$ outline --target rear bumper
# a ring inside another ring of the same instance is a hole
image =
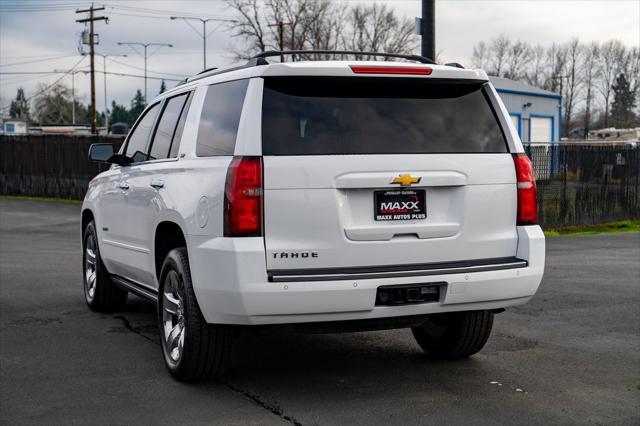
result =
[[[539,226],[518,227],[518,247],[516,258],[526,262],[509,268],[499,267],[495,269],[440,273],[437,269],[420,275],[396,276],[373,278],[361,275],[340,279],[300,280],[270,281],[266,269],[263,240],[259,238],[221,238],[209,239],[193,236],[188,237],[188,248],[195,293],[204,316],[209,323],[244,324],[248,325],[340,321],[398,317],[457,311],[496,309],[526,303],[537,291],[544,271],[545,251],[544,236]],[[377,287],[384,285],[398,285],[415,283],[444,283],[439,302],[397,306],[375,306]]]

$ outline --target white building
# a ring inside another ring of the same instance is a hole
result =
[[[499,94],[510,115],[523,143],[538,142],[556,143],[560,141],[562,122],[562,98],[558,94],[523,83],[500,77],[489,77]]]

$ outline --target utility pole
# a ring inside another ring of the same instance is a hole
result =
[[[91,132],[97,135],[96,97],[95,99],[95,74],[94,47],[95,43],[94,24],[95,21],[103,20],[108,23],[108,18],[103,16],[98,17],[94,16],[94,12],[97,11],[104,10],[104,7],[94,8],[93,3],[89,9],[77,9],[75,14],[82,13],[89,13],[89,17],[87,18],[75,20],[77,23],[84,23],[89,22],[90,28],[89,38],[90,52],[91,91]]]
[[[107,134],[109,133],[109,121],[108,110],[107,105],[108,107],[107,90],[107,78],[106,63],[107,57],[127,57],[127,54],[111,55],[106,55],[98,54],[103,57],[103,69],[104,91],[104,104],[105,126]]]
[[[117,45],[127,45],[131,47],[136,53],[144,57],[144,76],[145,86],[144,93],[145,105],[147,102],[147,67],[148,51],[148,47],[153,46],[158,46],[158,51],[162,47],[173,47],[173,44],[163,43],[152,43],[130,42],[118,42]],[[135,46],[142,46],[145,52],[142,54],[133,47]]]
[[[291,22],[287,22],[279,21],[274,24],[270,24],[269,27],[278,26],[280,52],[284,51],[284,26],[291,26],[294,24]],[[284,56],[285,55],[281,54],[281,62],[285,62]]]
[[[422,0],[422,17],[419,21],[419,33],[422,37],[421,52],[422,56],[435,61],[436,52],[435,41],[435,0]]]
[[[203,70],[207,70],[206,47],[206,40],[211,33],[207,34],[207,23],[211,21],[220,22],[234,22],[233,20],[212,18],[202,18],[182,16],[171,16],[170,19],[173,20],[181,19],[185,21],[203,40]],[[189,21],[191,20],[200,21],[203,25],[203,29],[201,34]]]

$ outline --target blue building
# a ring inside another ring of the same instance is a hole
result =
[[[562,121],[562,100],[561,95],[523,83],[500,77],[489,77],[495,87],[507,109],[523,143],[536,142],[556,143],[560,141]]]

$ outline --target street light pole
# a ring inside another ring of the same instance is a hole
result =
[[[144,74],[145,88],[144,93],[145,105],[147,102],[147,67],[148,51],[148,47],[153,46],[158,46],[158,48],[165,47],[173,47],[173,44],[163,43],[152,43],[130,42],[118,42],[118,45],[126,45],[130,46],[133,50],[144,58]],[[142,46],[145,52],[142,54],[132,46]]]
[[[127,54],[113,55],[105,55],[97,54],[103,57],[103,67],[104,89],[104,110],[105,120],[104,124],[108,135],[109,131],[109,117],[107,105],[108,105],[107,92],[107,80],[106,63],[107,57],[127,57]]]
[[[75,74],[82,73],[86,74],[91,71],[79,70],[66,70],[54,69],[54,73],[63,73],[70,74],[72,79],[72,125],[76,125],[76,108],[75,87]]]
[[[209,34],[207,34],[207,23],[211,21],[220,22],[233,22],[233,20],[226,19],[210,18],[205,19],[203,18],[180,16],[171,16],[170,19],[173,20],[181,19],[185,21],[198,35],[202,37],[203,41],[203,70],[207,70],[206,45],[206,41]],[[193,26],[188,22],[191,20],[200,21],[203,26],[202,34]]]
[[[75,116],[75,72],[71,72],[72,78],[72,125],[75,126],[76,117]]]

